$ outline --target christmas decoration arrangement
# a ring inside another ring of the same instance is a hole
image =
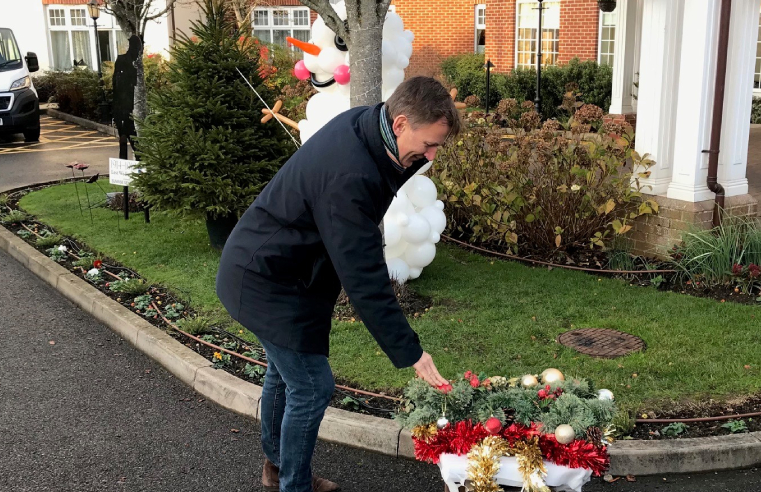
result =
[[[530,374],[509,379],[501,376],[488,377],[467,371],[459,378],[435,389],[419,378],[411,381],[405,389],[405,397],[395,417],[400,424],[411,431],[417,460],[438,464],[447,485],[454,491],[462,484],[469,492],[497,492],[501,485],[519,486],[529,492],[547,492],[552,487],[579,492],[592,475],[601,476],[609,466],[608,446],[612,443],[613,428],[611,423],[616,411],[612,392],[606,389],[596,390],[590,380],[576,378],[566,378],[559,369],[550,368],[537,375]]]

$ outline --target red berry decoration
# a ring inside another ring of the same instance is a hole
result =
[[[436,388],[444,394],[447,394],[452,391],[453,388],[451,384],[447,383],[444,383]]]
[[[470,384],[473,388],[477,388],[481,385],[477,376],[473,375],[470,380]]]
[[[502,425],[499,419],[495,417],[490,417],[486,422],[484,426],[491,435],[495,435],[499,433],[502,429]]]

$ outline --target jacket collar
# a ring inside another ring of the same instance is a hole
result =
[[[422,167],[427,163],[427,159],[421,159],[415,162],[408,168],[403,173],[399,173],[394,167],[393,162],[388,155],[382,138],[380,126],[380,115],[383,102],[376,105],[368,107],[359,118],[358,122],[360,139],[364,142],[377,166],[380,173],[394,195],[396,195],[399,189]]]

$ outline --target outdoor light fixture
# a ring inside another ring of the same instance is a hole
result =
[[[100,7],[97,0],[90,0],[87,6],[90,17],[96,22],[100,15]]]
[[[87,4],[88,11],[90,16],[93,20],[96,48],[96,57],[99,80],[100,92],[100,103],[99,101],[100,117],[101,123],[109,123],[109,106],[105,99],[105,91],[103,86],[101,60],[101,52],[97,24],[97,20],[100,15],[100,6],[97,0],[90,0]]]
[[[604,12],[611,12],[615,10],[616,6],[616,0],[598,0],[598,5],[600,10]]]

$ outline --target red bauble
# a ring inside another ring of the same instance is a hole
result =
[[[499,419],[495,417],[490,417],[484,425],[486,429],[491,435],[495,435],[499,433],[502,429],[502,425]]]

